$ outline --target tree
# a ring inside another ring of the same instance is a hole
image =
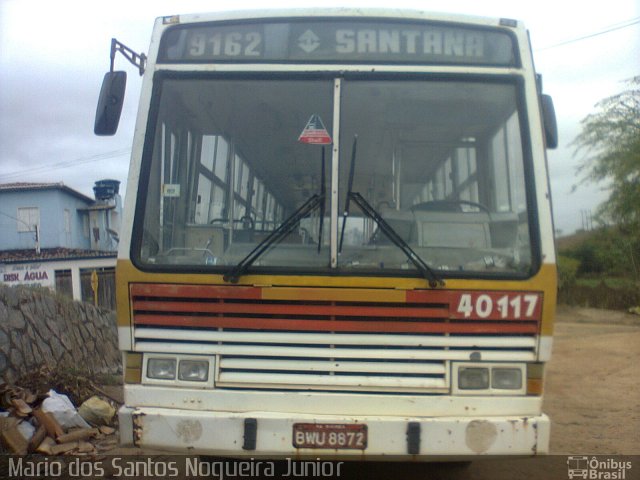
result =
[[[572,144],[576,147],[576,154],[587,153],[577,171],[584,183],[609,181],[610,196],[598,209],[598,218],[606,223],[613,223],[631,234],[640,236],[640,75],[628,80],[629,89],[601,101],[596,106],[596,112],[589,115],[581,121],[581,132]]]
[[[594,182],[609,181],[610,197],[598,208],[597,217],[602,223],[613,223],[618,227],[620,234],[615,243],[619,243],[636,280],[640,279],[640,93],[640,75],[628,80],[629,89],[601,101],[596,106],[596,112],[589,115],[581,121],[581,134],[573,141],[577,153],[587,153],[577,171],[583,182]]]

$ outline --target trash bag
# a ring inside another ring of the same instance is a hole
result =
[[[49,397],[42,402],[42,411],[51,413],[64,430],[75,427],[86,428],[90,428],[90,425],[80,416],[72,403],[66,395],[60,394],[51,389],[48,393]]]

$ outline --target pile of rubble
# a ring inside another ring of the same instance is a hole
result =
[[[42,388],[44,378],[48,379],[50,385],[57,384],[55,375],[51,372],[39,371],[23,381],[12,385],[0,383],[0,438],[2,446],[8,453],[22,455],[29,453],[37,453],[46,455],[81,454],[91,455],[109,450],[117,444],[115,422],[117,418],[115,415],[117,403],[111,399],[96,385],[82,377],[76,376],[67,380],[73,384],[66,388],[60,389],[70,394],[59,394],[54,388],[45,393]],[[69,397],[81,403],[77,410]],[[104,395],[95,395],[96,391]]]

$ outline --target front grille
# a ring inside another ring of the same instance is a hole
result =
[[[216,387],[313,390],[388,391],[434,393],[446,393],[449,389],[449,362],[454,361],[482,360],[493,361],[534,361],[536,352],[538,320],[520,320],[454,319],[450,312],[451,296],[449,291],[403,292],[391,290],[350,290],[350,295],[339,289],[292,289],[174,285],[135,284],[131,286],[135,351],[216,355]]]

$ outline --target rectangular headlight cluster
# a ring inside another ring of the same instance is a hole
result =
[[[524,395],[526,392],[526,385],[524,381],[525,375],[525,364],[494,364],[484,363],[480,364],[462,363],[454,363],[452,367],[453,379],[453,393],[461,395],[495,395],[499,394]]]
[[[213,387],[213,358],[201,356],[174,356],[157,354],[145,354],[143,362],[143,370],[144,374],[143,383],[150,384],[161,384],[165,385],[169,383],[180,385],[198,387]]]
[[[176,376],[176,359],[170,358],[150,358],[147,363],[146,376],[152,379],[174,380]]]

